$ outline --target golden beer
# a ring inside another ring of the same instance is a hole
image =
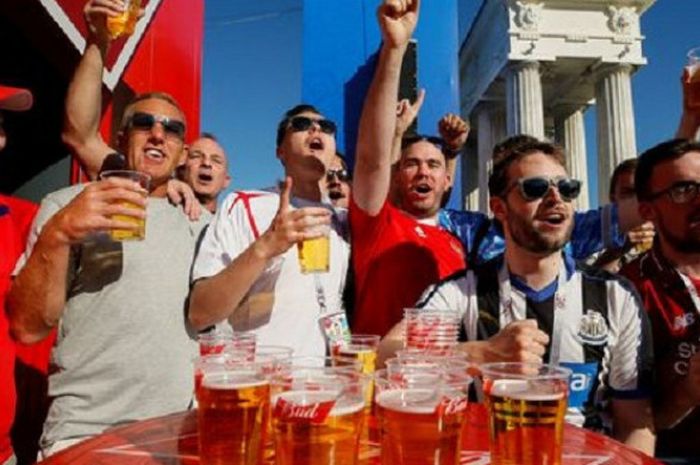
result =
[[[330,240],[328,234],[314,239],[305,240],[298,243],[298,257],[302,273],[323,273],[329,271]]]
[[[132,230],[130,229],[112,229],[110,232],[110,236],[113,241],[141,240],[145,239],[145,218],[137,218],[125,215],[113,215],[112,220],[121,221],[137,225],[137,229]],[[139,210],[144,210],[144,207],[138,205],[130,202],[118,202],[122,205],[128,208]]]
[[[335,397],[326,391],[288,391],[277,396],[272,403],[274,407],[273,422],[276,461],[276,465],[352,465],[358,462],[359,440],[364,417],[364,402],[360,399],[352,403],[337,402],[325,416],[322,412],[324,405],[334,401]],[[278,409],[277,404],[281,398],[290,406],[285,414],[283,409]]]
[[[485,387],[486,403],[489,413],[489,426],[491,461],[492,465],[561,465],[564,418],[567,406],[567,392],[540,392],[529,390],[526,380],[495,380],[490,388]]]
[[[377,393],[376,408],[381,436],[381,465],[459,465],[460,434],[466,413],[466,395],[451,400],[445,407],[437,402],[435,389],[392,389]]]
[[[270,391],[269,382],[260,380],[254,373],[226,373],[205,374],[201,385],[197,391],[200,453],[200,463],[204,465],[257,465],[262,457],[268,421]]]
[[[126,10],[119,15],[115,17],[108,16],[106,21],[107,29],[112,39],[115,39],[123,35],[129,36],[129,35],[133,34],[138,17],[141,5],[141,0],[125,0]]]

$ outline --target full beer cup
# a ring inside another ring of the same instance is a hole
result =
[[[366,377],[353,369],[328,367],[309,368],[293,366],[288,373],[273,379],[271,399],[276,465],[353,465],[358,463],[359,442],[365,414],[363,393]]]
[[[700,47],[696,47],[688,51],[687,58],[686,72],[688,77],[689,83],[687,101],[688,106],[692,109],[700,109]]]
[[[462,370],[444,370],[421,372],[394,372],[390,375],[387,370],[378,370],[375,375],[375,403],[381,438],[381,464],[386,465],[459,465],[460,440],[462,427],[465,422],[469,387],[472,379]]]
[[[562,461],[562,450],[564,419],[567,407],[569,379],[571,371],[565,368],[552,365],[544,365],[521,363],[496,363],[482,365],[483,386],[489,417],[489,438],[492,465],[560,465]]]
[[[210,370],[205,368],[200,387],[197,391],[200,464],[205,465],[257,465],[262,459],[269,413],[270,387],[268,379],[259,365],[247,362],[230,364],[223,371],[220,367]]]
[[[141,0],[124,0],[125,10],[116,17],[108,16],[106,21],[107,29],[111,38],[115,39],[121,36],[129,36],[133,34],[141,6]]]
[[[330,225],[317,225],[309,229],[309,232],[318,233],[322,235],[313,239],[308,239],[297,243],[298,251],[298,258],[301,270],[303,274],[316,273],[324,273],[329,271],[330,261]]]
[[[371,375],[375,372],[376,366],[377,351],[381,337],[377,335],[354,334],[347,338],[331,342],[331,350],[333,366],[341,365],[347,360],[357,360],[361,367],[361,372],[366,375]],[[366,405],[371,407],[372,399],[372,385],[371,381],[366,393]]]
[[[137,229],[133,230],[129,229],[112,229],[110,232],[111,239],[115,241],[142,240],[145,238],[145,228],[146,220],[125,215],[113,215],[112,219],[130,223],[137,225]],[[124,170],[108,170],[100,173],[99,179],[102,180],[114,177],[129,179],[139,184],[145,191],[143,195],[146,197],[149,187],[151,178],[148,174],[136,171]],[[122,204],[127,207],[138,210],[143,210],[144,208],[131,202],[123,201]]]

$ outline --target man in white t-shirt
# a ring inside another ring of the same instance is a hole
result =
[[[277,344],[293,347],[295,355],[323,355],[326,349],[324,337],[319,321],[323,316],[342,312],[341,296],[348,264],[349,246],[345,237],[345,220],[320,200],[325,197],[325,173],[336,151],[334,123],[326,119],[311,105],[300,105],[288,111],[278,126],[277,155],[284,166],[286,178],[281,190],[241,191],[231,193],[222,204],[204,236],[194,265],[188,319],[199,330],[228,320],[235,331],[253,331],[257,336],[259,344]],[[316,238],[320,234],[309,229],[319,225],[330,225],[330,267],[327,273],[302,273],[295,245],[306,239]]]

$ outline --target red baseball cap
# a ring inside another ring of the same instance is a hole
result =
[[[29,110],[33,103],[33,98],[31,92],[27,89],[4,86],[0,85],[0,110],[21,111]]]

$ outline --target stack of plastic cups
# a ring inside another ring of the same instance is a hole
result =
[[[232,332],[215,329],[209,332],[199,334],[198,338],[200,355],[220,354],[224,352],[239,351],[246,352],[248,360],[252,360],[255,354],[256,340],[256,334],[247,332]]]
[[[405,327],[404,342],[405,348],[431,351],[436,354],[447,353],[455,347],[458,341],[459,331],[461,320],[459,312],[455,310],[440,310],[411,308],[404,310]]]

